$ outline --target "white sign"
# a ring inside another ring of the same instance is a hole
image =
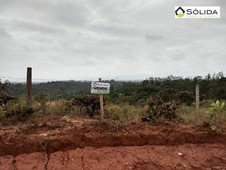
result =
[[[175,6],[175,18],[183,18],[203,18],[207,19],[212,18],[220,18],[220,6]]]
[[[110,83],[95,82],[91,82],[91,93],[98,94],[109,94],[110,90]]]

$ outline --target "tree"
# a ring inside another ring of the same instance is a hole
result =
[[[10,95],[8,88],[8,85],[11,83],[9,81],[5,81],[3,84],[0,79],[0,105],[4,105],[5,104],[10,100],[14,99],[14,97]]]
[[[58,91],[58,93],[57,98],[60,99],[64,99],[65,97],[65,91],[63,87],[60,87]]]

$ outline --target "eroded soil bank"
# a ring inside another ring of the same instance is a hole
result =
[[[97,148],[87,147],[81,150],[80,148],[63,152],[61,151],[50,154],[35,152],[37,153],[23,154],[15,157],[11,156],[6,156],[0,157],[0,170],[29,170],[33,169],[42,170],[63,170],[61,169],[70,170],[107,170],[105,169],[114,170],[124,170],[128,169],[147,170],[172,169],[195,169],[200,170],[213,169],[220,170],[226,169],[226,145],[217,143],[215,144],[186,144],[174,146],[164,146],[166,145],[158,146],[154,145],[138,146],[127,146],[109,147]]]
[[[216,131],[212,131],[209,126],[202,126],[173,124],[153,126],[146,124],[113,124],[104,122],[100,122],[94,119],[88,119],[73,117],[68,118],[57,116],[59,117],[36,117],[31,123],[30,121],[19,124],[8,126],[0,126],[0,170],[8,170],[53,169],[51,170],[60,169],[209,169],[226,169],[226,126],[219,126]]]

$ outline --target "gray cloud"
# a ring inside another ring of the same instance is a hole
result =
[[[11,36],[5,29],[1,28],[0,29],[0,38],[11,38]]]
[[[151,35],[147,34],[146,33],[145,38],[149,43],[151,41],[152,42],[161,40],[163,37],[158,35]]]
[[[90,13],[89,12],[85,7],[82,2],[74,1],[69,1],[66,3],[62,1],[59,1],[55,6],[55,7],[53,11],[53,18],[57,19],[56,20],[56,24],[62,25],[66,24],[66,26],[75,26],[80,27],[86,24],[88,21]]]
[[[225,9],[226,5],[223,1],[207,0],[204,2],[200,0],[180,1],[173,0],[171,2],[148,0],[129,1],[113,0],[106,1],[92,0],[83,0],[79,1],[69,0],[62,1],[58,0],[53,1],[47,0],[0,0],[0,77],[24,77],[27,65],[34,67],[34,78],[49,79],[95,79],[100,76],[114,78],[116,77],[124,79],[141,79],[151,76],[166,76],[170,74],[186,76],[202,75],[210,72],[226,71],[226,62],[225,51],[226,36]],[[179,20],[174,18],[174,7],[180,5],[221,5],[221,19],[185,19]]]

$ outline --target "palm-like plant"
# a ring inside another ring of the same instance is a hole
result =
[[[215,130],[216,128],[217,114],[220,114],[222,112],[225,105],[225,102],[220,102],[218,99],[217,101],[210,104],[210,108],[212,112],[211,113],[211,118],[210,122],[212,130]]]
[[[221,112],[222,112],[223,109],[225,105],[225,102],[220,102],[218,99],[214,104],[214,102],[210,104],[212,110],[218,113]]]

